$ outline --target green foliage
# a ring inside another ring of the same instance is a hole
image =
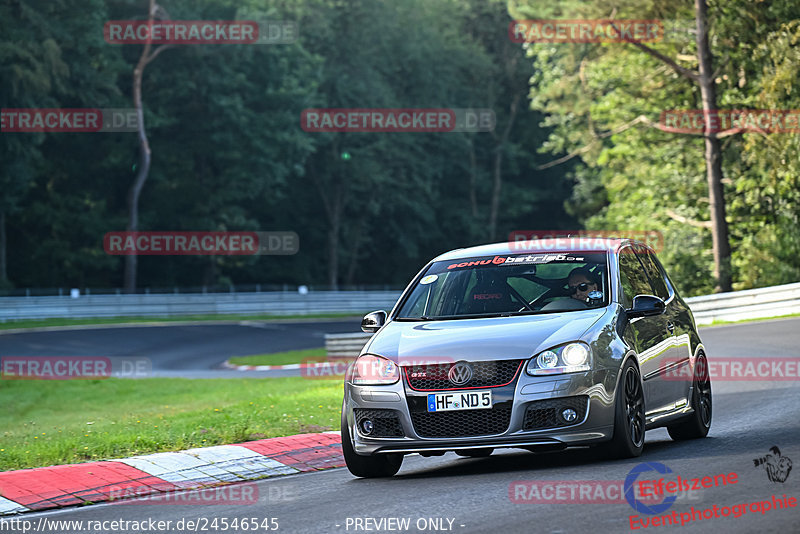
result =
[[[627,44],[515,45],[506,34],[512,18],[658,18],[692,25],[693,4],[686,0],[505,1],[501,0],[352,0],[200,0],[193,2],[161,1],[171,19],[293,20],[299,22],[299,41],[286,45],[175,45],[148,65],[143,80],[145,119],[154,162],[140,202],[141,230],[295,230],[301,237],[300,253],[294,256],[226,257],[140,257],[139,285],[152,287],[259,283],[322,284],[402,284],[429,258],[445,250],[488,241],[495,163],[502,160],[496,239],[512,230],[574,228],[662,231],[666,236],[662,259],[687,295],[712,289],[707,196],[701,137],[665,133],[641,124],[622,129],[640,115],[656,122],[662,109],[700,108],[698,88],[652,57]],[[121,287],[122,258],[103,254],[102,235],[126,227],[126,193],[134,177],[138,146],[135,134],[0,134],[0,210],[6,217],[9,280],[18,287]],[[142,0],[0,0],[0,107],[131,107],[132,70],[142,50],[139,45],[109,45],[102,38],[105,20],[145,18]],[[797,135],[748,133],[725,138],[723,151],[736,288],[794,281],[800,276]],[[709,1],[720,107],[798,108],[798,3],[785,0],[755,5],[749,0]],[[302,110],[318,107],[492,108],[497,118],[496,133],[308,133],[299,126]],[[686,31],[654,47],[689,68],[696,68],[695,43]],[[582,148],[568,163],[539,171],[538,166]],[[527,93],[512,121],[511,104],[518,93]]]
[[[532,107],[548,114],[545,123],[553,129],[540,151],[554,155],[581,150],[570,175],[575,185],[567,209],[590,229],[660,230],[666,238],[661,257],[679,287],[688,295],[707,293],[713,289],[710,231],[702,226],[708,219],[708,198],[701,136],[666,133],[642,123],[623,128],[642,115],[655,124],[663,110],[701,108],[699,88],[657,59],[626,43],[600,44],[533,44],[526,47],[537,72],[531,82]],[[799,277],[797,219],[800,210],[797,166],[798,134],[743,134],[726,138],[722,147],[736,289],[797,281]],[[709,2],[711,43],[719,75],[716,81],[719,108],[797,109],[798,49],[797,21],[800,11],[796,2],[784,1],[757,5],[747,0]],[[694,26],[693,3],[685,1],[650,2],[594,0],[590,2],[549,2],[529,0],[511,3],[510,11],[515,18],[584,18],[661,19],[678,30]],[[651,47],[687,68],[697,70],[696,47],[691,34],[678,32]]]
[[[800,277],[800,199],[800,135],[781,134],[765,136],[753,133],[745,135],[741,147],[741,162],[735,162],[735,196],[731,205],[733,217],[738,220],[737,229],[740,236],[739,253],[734,259],[739,270],[742,287],[756,287],[797,281]],[[795,19],[766,34],[765,39],[755,47],[753,61],[761,66],[754,99],[757,106],[764,109],[800,109],[800,91],[797,87],[797,81],[800,77],[800,21]]]
[[[507,142],[500,146],[489,133],[307,133],[300,128],[300,112],[311,107],[412,108],[493,108],[501,131],[506,125],[512,90],[524,88],[534,69],[505,33],[510,19],[501,0],[405,0],[394,2],[315,0],[264,2],[257,0],[160,1],[161,6],[174,20],[294,20],[300,25],[299,41],[288,45],[230,45],[174,46],[148,64],[143,80],[145,121],[154,161],[140,201],[140,230],[294,230],[301,236],[300,254],[284,257],[139,257],[140,286],[194,286],[227,283],[342,283],[401,284],[432,256],[447,249],[486,242],[495,152],[502,151],[504,158],[498,227],[500,239],[512,229],[575,225],[560,206],[571,191],[560,170],[537,172],[533,169],[549,157],[535,153],[545,136],[540,114],[522,105]],[[7,210],[9,278],[18,286],[121,287],[122,258],[103,254],[102,235],[126,228],[126,194],[135,174],[138,146],[135,134],[51,134],[0,135],[0,155],[9,163],[0,169],[1,209]],[[0,5],[0,102],[4,107],[131,107],[132,70],[142,50],[139,45],[109,45],[102,40],[102,25],[107,20],[144,19],[146,2],[135,0],[57,1],[1,0]]]

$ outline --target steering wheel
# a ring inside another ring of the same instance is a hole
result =
[[[554,289],[550,289],[530,302],[526,302],[526,307],[520,309],[519,312],[527,310],[536,311],[534,307],[547,300],[553,298],[557,298],[562,295],[552,294]]]
[[[565,311],[581,309],[585,309],[589,307],[587,303],[568,297],[552,301],[541,308],[543,310],[552,310]]]
[[[532,305],[525,300],[517,291],[513,289],[510,285],[512,291],[511,296],[524,304],[525,305],[516,312],[526,311],[526,309],[529,311],[536,311],[530,306]]]

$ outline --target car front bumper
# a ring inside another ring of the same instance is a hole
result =
[[[437,437],[426,437],[419,434],[412,421],[411,406],[419,405],[408,397],[421,396],[435,391],[411,391],[403,379],[390,386],[357,386],[350,383],[345,384],[345,414],[356,453],[364,455],[387,453],[437,452],[476,448],[558,448],[596,443],[608,440],[613,436],[615,390],[618,371],[614,369],[604,369],[559,375],[531,377],[521,369],[514,382],[508,386],[492,388],[495,399],[512,403],[508,426],[504,432],[484,435]],[[589,399],[584,417],[569,425],[531,430],[524,429],[526,411],[530,403],[552,399],[558,404],[559,399],[571,398],[584,395]],[[354,409],[394,410],[402,428],[403,437],[367,437],[357,428]]]

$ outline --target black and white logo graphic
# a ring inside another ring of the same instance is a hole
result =
[[[788,477],[792,467],[792,462],[788,457],[782,456],[778,447],[774,446],[770,448],[770,454],[753,460],[755,468],[763,466],[767,470],[767,475],[770,481],[784,483]]]

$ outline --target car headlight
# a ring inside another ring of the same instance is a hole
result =
[[[564,347],[561,354],[565,364],[569,366],[579,366],[584,364],[587,362],[589,354],[589,349],[584,345],[576,343],[572,343]]]
[[[536,364],[537,362],[539,368],[548,369],[556,367],[558,362],[558,358],[557,354],[552,351],[548,350],[539,354],[536,359]]]
[[[385,358],[368,354],[358,357],[353,366],[349,377],[351,382],[355,385],[387,385],[396,383],[400,377],[400,372],[397,364]]]
[[[529,361],[526,367],[526,372],[530,375],[535,376],[587,371],[591,369],[591,350],[589,346],[583,343],[574,342],[559,347],[544,351],[533,357]]]

